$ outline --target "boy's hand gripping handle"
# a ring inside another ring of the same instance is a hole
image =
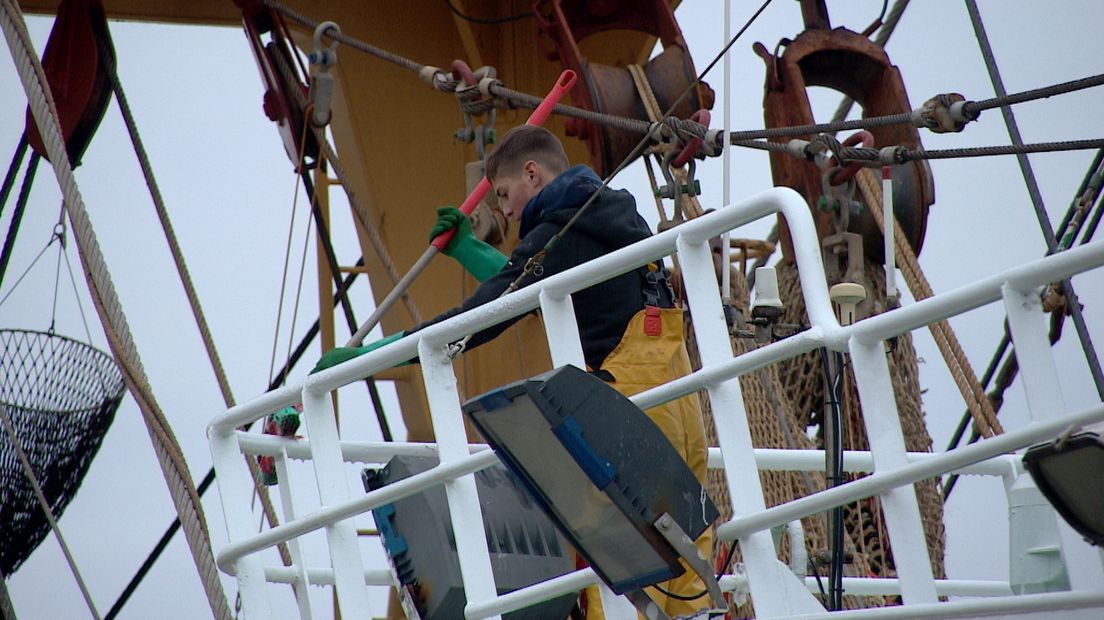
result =
[[[547,120],[555,106],[576,81],[576,73],[571,70],[566,70],[561,73],[555,85],[546,96],[539,106],[533,111],[525,124],[539,126]],[[464,214],[469,216],[491,188],[490,183],[485,175],[461,205],[460,209]],[[433,240],[431,245],[441,252],[452,238],[455,233],[455,227],[442,233]]]
[[[435,255],[441,251],[450,241],[457,229],[453,228],[438,235],[415,264],[377,307],[368,319],[350,339],[346,346],[360,346],[365,336],[379,321],[382,317],[406,291],[414,280],[424,269]],[[577,77],[573,70],[564,70],[553,87],[529,117],[526,124],[538,126],[542,125],[551,114],[554,108],[575,82]],[[471,213],[491,188],[490,181],[484,176],[462,204],[460,209],[466,216]]]

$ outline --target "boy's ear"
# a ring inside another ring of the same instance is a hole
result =
[[[532,184],[537,185],[542,182],[542,170],[535,160],[527,160],[523,166],[522,172],[524,176],[524,178]]]

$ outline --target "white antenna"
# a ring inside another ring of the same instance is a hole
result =
[[[724,54],[723,63],[724,78],[723,83],[723,107],[722,182],[722,208],[727,208],[731,205],[730,186],[730,152],[729,143],[730,121],[730,50]],[[722,298],[725,303],[731,302],[731,257],[730,234],[727,230],[721,235],[722,269]],[[722,48],[727,45],[730,38],[731,22],[731,0],[724,0],[724,22]]]

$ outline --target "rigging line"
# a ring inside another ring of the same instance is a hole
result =
[[[912,161],[982,157],[1042,153],[1097,149],[1104,148],[1104,138],[1010,145],[957,148],[937,150],[911,149],[900,146],[886,147],[882,149],[849,147],[841,146],[836,154],[846,161],[865,162],[871,165],[894,165]],[[796,143],[799,151],[804,145],[802,139],[787,143],[758,140],[734,140],[732,145],[772,152],[784,153],[804,160],[806,155],[793,152],[791,145]]]
[[[993,391],[992,398],[996,401],[995,408],[999,408],[1003,401],[1003,395],[1013,382],[1019,371],[1019,363],[1013,351],[1004,361],[997,377],[997,384]],[[1060,340],[1065,317],[1064,312],[1056,312],[1052,314],[1048,336],[1048,341],[1052,347]],[[946,503],[961,474],[953,473],[948,475],[943,494],[943,499]],[[966,445],[975,444],[981,437],[974,428]]]
[[[631,151],[606,178],[556,234],[552,236],[542,249],[529,259],[522,272],[503,292],[500,297],[510,294],[520,288],[522,281],[540,267],[545,256],[556,247],[559,241],[570,229],[579,218],[608,186],[612,179],[639,156],[645,152],[651,136],[646,134]],[[773,0],[766,0],[706,68],[694,81],[671,105],[663,116],[668,117],[671,112],[687,96],[758,17]],[[450,357],[454,358],[462,352],[473,335],[470,334],[449,346]]]
[[[316,189],[305,170],[302,174],[304,187],[309,197],[312,213],[316,222],[319,239],[326,258],[340,304],[346,319],[347,328],[354,333],[358,330],[359,323],[356,319],[352,304],[341,284],[340,268],[336,256],[327,224],[318,203]],[[364,381],[370,397],[382,437],[386,441],[393,441],[393,437],[374,378],[366,377]]]
[[[1075,193],[1070,205],[1056,231],[1056,236],[1064,242],[1068,234],[1067,227],[1074,218],[1078,203],[1086,198],[1085,194],[1093,187],[1094,194],[1091,202],[1095,202],[1099,186],[1095,181],[1096,175],[1104,172],[1101,168],[1101,164],[1104,159],[1104,149],[1098,151],[1092,162],[1088,168],[1078,189]]]
[[[2,306],[15,290],[43,255],[53,242],[55,238],[51,236],[51,238],[34,259],[22,273],[20,276],[4,296],[0,300],[0,306]]]
[[[917,124],[913,111],[882,116],[836,122],[733,132],[730,134],[732,143],[757,138],[770,138],[791,137],[826,132],[835,132],[854,129],[869,129],[898,124]],[[982,111],[994,108],[1046,98],[1098,86],[1104,85],[1104,73],[1080,79],[978,101],[966,101],[963,105],[963,113],[974,118]]]
[[[321,149],[321,154],[330,164],[334,174],[344,189],[355,220],[368,239],[386,273],[393,283],[398,283],[401,278],[378,228],[374,225],[371,211],[360,201],[347,176],[341,162],[322,129],[314,126],[313,133]],[[288,83],[303,84],[291,67],[286,64],[282,55],[275,55],[276,64],[282,75]],[[404,293],[401,298],[415,325],[424,321],[420,312],[409,293]],[[306,108],[308,104],[304,89],[293,88],[289,91],[298,106]]]
[[[62,257],[65,251],[66,244],[63,220],[64,216],[64,208],[62,208],[62,221],[54,228],[54,235],[59,239],[59,247],[55,270],[55,282],[52,305],[50,326],[47,333],[53,334],[56,322],[56,312],[60,279]]]
[[[614,177],[639,156],[646,152],[651,136],[647,133],[631,151],[601,183],[557,233],[551,237],[542,249],[537,252],[528,260],[521,273],[503,292],[500,297],[505,296],[519,289],[523,281],[541,266],[545,256],[555,248],[559,241],[588,209],[607,187]],[[681,103],[684,99],[751,25],[773,0],[766,0],[706,68],[694,81],[671,105],[663,116],[668,117],[674,108]],[[449,345],[449,356],[454,358],[464,351],[473,334],[469,334],[457,342]]]
[[[105,70],[137,158],[182,285],[223,398],[228,407],[234,405],[234,398],[204,312],[187,266],[148,155],[124,90],[117,73],[117,66],[113,49],[110,42],[110,34],[96,37],[105,66]]]
[[[19,4],[13,0],[0,0],[0,29],[4,34],[33,116],[44,140],[76,239],[85,274],[113,354],[123,373],[129,389],[139,406],[176,511],[182,518],[188,544],[213,615],[218,618],[229,618],[230,614],[211,548],[210,536],[203,515],[203,509],[179,445],[164,414],[152,393],[131,332],[109,273],[66,152],[56,105],[40,59],[35,52]]]
[[[1091,220],[1085,228],[1085,231],[1081,243],[1084,244],[1091,240],[1096,231],[1101,219],[1102,215],[1104,215],[1104,207],[1100,206],[1099,201],[1099,195],[1098,193],[1097,202],[1097,206]]]
[[[650,139],[650,135],[646,135],[632,150],[590,196],[586,202],[578,209],[568,221],[529,262],[521,275],[509,286],[504,294],[517,290],[520,286],[521,281],[539,266],[547,252],[551,251],[559,241],[596,199],[608,186],[612,179],[630,163],[643,153]],[[739,38],[754,22],[773,0],[766,0],[748,20],[693,82],[669,107],[663,117],[669,116],[675,107],[680,104]]]
[[[10,260],[21,223],[33,184],[40,157],[36,152],[32,152],[16,202],[11,220],[2,251],[0,251],[0,284],[1,286]]]
[[[271,384],[275,365],[276,353],[278,346],[279,334],[282,321],[283,304],[286,292],[287,279],[294,228],[295,219],[297,211],[297,202],[300,179],[296,174],[296,179],[293,202],[285,251],[280,290],[278,297],[276,323],[274,332],[268,379]]]
[[[270,383],[272,382],[279,337],[281,328],[283,307],[286,292],[287,280],[298,201],[301,176],[296,173],[293,194],[293,199],[281,281],[280,292],[278,298],[276,323],[274,332],[268,379]],[[306,121],[300,137],[298,157],[295,165],[301,169],[306,145]],[[309,118],[313,104],[308,104],[303,118]]]
[[[535,17],[535,13],[530,11],[499,18],[479,18],[465,14],[458,9],[452,0],[445,0],[445,1],[452,13],[464,20],[475,24],[486,25],[495,25],[513,22]]]
[[[62,251],[72,288],[86,336],[87,342],[92,343],[92,336],[77,286],[76,281],[68,255],[67,250],[63,245]]]
[[[6,174],[3,182],[0,186],[0,216],[2,216],[3,210],[6,205],[10,192],[13,187],[16,176],[24,158],[29,145],[25,132],[20,138],[15,152]]]
[[[223,400],[227,407],[234,406],[235,400],[204,312],[193,283],[150,162],[126,95],[118,76],[114,52],[109,33],[96,37],[101,56],[105,61],[105,70],[137,158],[171,254]],[[267,491],[260,486],[256,462],[246,458],[256,492],[260,498],[263,512],[272,526],[278,525],[279,521]],[[285,565],[291,565],[291,558],[284,543],[278,546],[279,555]]]
[[[975,0],[965,0],[972,25],[997,97],[980,104],[1001,100],[1007,100],[1010,105],[1002,105],[1001,109],[1012,143],[1018,146],[1024,144],[1010,104],[1026,100],[1007,95],[977,4]],[[1083,316],[1079,301],[1070,279],[1061,280],[1061,288],[1068,301],[1068,307],[1099,397],[1104,400],[1104,373]],[[1048,248],[1048,254],[1057,251],[1059,247],[1031,165],[1025,154],[1017,157],[1041,230]],[[1094,78],[1102,84],[1104,76],[1099,75]],[[1092,77],[1077,82],[1093,81]],[[1040,90],[1049,92],[1048,88]]]
[[[898,124],[915,124],[914,112],[831,123],[730,132],[730,143],[739,146],[753,146],[740,142],[755,138],[791,137],[821,132],[834,132],[852,129],[866,129]],[[976,102],[966,101],[962,110],[973,115],[990,108],[1036,100],[1104,84],[1104,73],[1068,82]],[[435,68],[372,45],[331,29],[326,35],[353,48],[420,74],[425,70],[434,69],[443,77],[431,79],[436,90],[452,93],[457,82]],[[577,118],[620,129],[646,134],[653,130],[653,125],[642,120],[600,113],[558,103],[553,110],[555,114]],[[493,82],[487,88],[490,94],[518,105],[533,108],[539,105],[542,98],[505,87],[501,82]],[[262,0],[266,6],[311,29],[315,29],[319,23],[275,0]],[[732,45],[731,41],[691,86],[691,90]],[[701,131],[703,127],[691,121],[676,119],[682,129]],[[771,0],[767,0],[752,19],[762,12]],[[292,95],[299,99],[303,94],[293,90]],[[690,91],[689,88],[677,101],[682,101]],[[742,29],[733,40],[742,34]]]
[[[290,358],[295,329],[301,298],[305,268],[313,222],[313,219],[308,219],[304,239],[303,249],[296,291],[288,337],[287,355],[285,359],[285,366]]]
[[[120,595],[103,620],[111,620],[117,615],[165,549],[180,527],[180,519],[175,517],[166,530]],[[267,387],[268,392],[283,384],[291,368],[302,358],[313,340],[319,333],[319,320],[316,319],[296,347],[287,365],[279,371]],[[198,494],[202,497],[215,480],[215,469],[211,467],[197,487]],[[342,288],[347,289],[351,287],[358,274],[354,272],[348,275],[342,283]],[[335,293],[332,306],[336,307],[338,299]],[[357,260],[357,266],[363,266],[363,257]]]
[[[1071,224],[1077,227],[1073,217],[1080,203],[1087,195],[1094,206],[1099,198],[1101,189],[1100,182],[1104,169],[1101,165],[1104,161],[1104,148],[1097,154],[1087,171],[1056,233],[1064,239],[1074,238],[1079,231],[1066,231]],[[987,387],[997,367],[1004,358],[1011,341],[1008,324],[1004,322],[1002,338],[990,361],[982,381],[982,386]],[[957,448],[961,441],[969,424],[970,417],[968,411],[962,417],[947,447],[947,451]],[[958,475],[950,474],[943,486],[943,497],[945,503],[958,480]],[[1001,371],[1001,380],[1010,375],[1010,366],[1007,361]],[[998,386],[993,397],[999,401],[1007,386]],[[1091,230],[1082,238],[1081,245],[1087,243],[1092,238]],[[1103,210],[1098,209],[1095,213],[1093,221],[1098,222]],[[976,432],[972,431],[968,443],[974,443]],[[1052,338],[1054,335],[1056,316],[1052,318]]]
[[[96,620],[100,620],[100,616],[69,548],[62,534],[60,527],[42,490],[40,483],[24,450],[15,428],[10,418],[6,407],[0,407],[0,420],[11,439],[26,476],[32,487],[39,504],[59,544],[71,571],[76,580],[83,597],[92,615]]]

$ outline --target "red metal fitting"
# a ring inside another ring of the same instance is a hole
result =
[[[863,162],[853,162],[845,167],[836,171],[831,177],[829,181],[832,186],[837,186],[851,180],[863,166]],[[874,136],[869,131],[861,130],[853,134],[843,141],[842,145],[846,147],[852,147],[861,142],[864,148],[873,148],[874,144]]]
[[[684,166],[699,153],[703,142],[702,138],[695,137],[688,141],[684,147],[676,157],[672,160],[672,166],[679,168]],[[711,118],[710,112],[704,109],[700,109],[691,115],[690,120],[698,123],[708,128]]]

